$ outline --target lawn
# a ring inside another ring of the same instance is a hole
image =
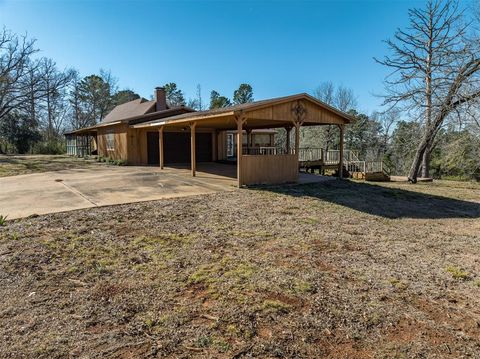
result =
[[[90,167],[96,165],[100,165],[93,159],[78,158],[70,156],[62,155],[0,155],[0,177],[12,176],[17,175],[60,170],[82,168]]]
[[[290,358],[411,358],[480,357],[480,185],[472,183],[440,182],[424,184],[389,183],[378,185],[349,181],[332,181],[314,185],[242,190],[217,194],[84,210],[11,221],[0,229],[0,319],[0,357],[111,357]]]

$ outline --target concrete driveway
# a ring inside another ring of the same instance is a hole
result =
[[[100,166],[96,168],[67,170],[15,176],[0,178],[0,215],[7,215],[9,219],[25,217],[34,214],[44,214],[92,207],[161,199],[235,190],[236,180],[231,177],[236,167],[227,165],[215,165],[215,174],[202,171],[202,166],[198,167],[197,177],[193,178],[187,168],[168,168],[161,170],[155,167],[133,167]],[[205,171],[212,170],[206,164]]]

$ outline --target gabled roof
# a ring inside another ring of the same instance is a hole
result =
[[[95,125],[67,132],[63,135],[77,134],[95,132],[97,128],[115,125],[123,123],[136,124],[155,119],[159,119],[187,113],[194,112],[195,110],[185,106],[174,107],[159,111],[155,111],[156,107],[156,100],[148,101],[142,98],[143,99],[138,99],[116,106],[102,121]]]
[[[109,123],[114,122],[128,118],[144,115],[155,110],[156,101],[148,101],[144,98],[140,98],[117,106],[109,113],[105,117],[100,123],[101,124]]]
[[[171,123],[174,122],[192,121],[207,118],[219,117],[228,115],[232,115],[239,112],[247,111],[251,111],[271,106],[298,100],[305,100],[333,113],[342,118],[347,123],[354,121],[352,116],[333,107],[325,103],[306,93],[300,93],[300,94],[263,100],[221,108],[204,111],[199,111],[173,116],[167,118],[144,122],[142,124],[131,126],[134,127],[147,127]]]

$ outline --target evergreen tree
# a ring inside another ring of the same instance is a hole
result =
[[[164,85],[165,90],[166,94],[167,103],[170,107],[174,107],[183,106],[186,104],[185,98],[183,92],[179,89],[177,87],[176,83],[171,82]]]
[[[233,100],[234,105],[236,105],[246,103],[253,102],[253,90],[251,86],[251,85],[244,83],[240,85],[238,89],[234,91]]]
[[[226,97],[225,96],[221,96],[217,91],[213,90],[211,91],[210,100],[210,109],[222,108],[226,107],[231,106],[231,101]]]
[[[131,90],[127,89],[124,90],[121,90],[115,93],[112,97],[112,103],[113,107],[141,98],[138,94]]]

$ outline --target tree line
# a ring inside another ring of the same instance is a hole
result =
[[[75,129],[97,124],[114,106],[140,97],[134,91],[126,89],[118,90],[116,79],[109,72],[101,69],[99,73],[81,78],[77,70],[70,68],[60,69],[52,58],[37,57],[38,50],[35,45],[35,40],[11,32],[4,28],[0,33],[0,153],[64,153],[63,132],[67,129]]]
[[[336,88],[330,83],[324,83],[313,93],[319,99],[353,115],[356,121],[347,127],[345,141],[347,148],[360,150],[361,157],[367,159],[381,159],[391,166],[394,174],[407,175],[410,182],[416,183],[418,177],[446,177],[470,179],[480,179],[480,122],[479,118],[480,92],[480,36],[479,32],[480,8],[456,1],[428,0],[423,8],[413,8],[408,11],[409,21],[408,27],[396,31],[392,38],[386,40],[387,55],[374,61],[391,70],[385,80],[385,89],[382,95],[384,110],[368,116],[357,112],[355,108],[356,102],[351,90],[341,87]],[[317,129],[305,129],[303,135],[307,144],[320,141],[326,150],[337,142],[338,132],[331,126]]]
[[[94,125],[102,120],[115,106],[141,97],[131,89],[118,89],[118,81],[109,71],[101,70],[96,74],[81,77],[78,71],[72,68],[60,69],[53,59],[45,57],[37,57],[38,50],[35,45],[35,40],[12,32],[4,28],[0,32],[0,153],[64,153],[64,142],[63,133],[67,130],[72,130]],[[197,86],[196,96],[187,101],[184,94],[175,83],[164,84],[167,96],[167,101],[170,106],[188,106],[196,110],[204,110],[208,108],[202,98],[200,85]],[[209,108],[217,108],[245,102],[253,101],[252,88],[247,84],[242,84],[235,90],[232,100],[212,90]]]
[[[342,86],[336,86],[330,82],[326,82],[319,85],[312,95],[322,101],[351,115],[355,119],[345,128],[345,148],[358,151],[360,160],[373,161],[383,161],[391,170],[393,175],[404,176],[408,174],[424,135],[425,128],[422,120],[411,120],[406,113],[399,108],[389,108],[383,112],[375,111],[369,114],[362,113],[359,109],[354,92],[349,88]],[[475,121],[458,122],[450,121],[445,123],[436,134],[429,161],[429,176],[437,178],[447,178],[461,180],[475,179],[480,181],[480,125]],[[329,149],[338,149],[339,143],[339,131],[337,126],[319,126],[301,128],[301,146],[305,147]],[[280,130],[277,139],[283,146],[286,131]]]

